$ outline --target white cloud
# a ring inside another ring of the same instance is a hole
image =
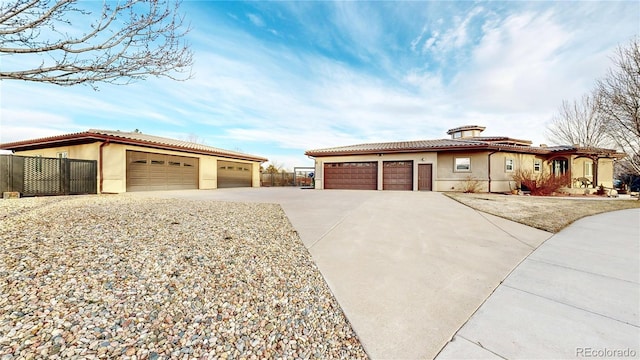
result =
[[[488,5],[476,7],[457,17],[439,13],[432,23],[417,22],[419,36],[408,35],[400,41],[389,31],[403,24],[400,12],[386,12],[391,5],[376,10],[371,3],[348,3],[312,4],[286,3],[305,25],[309,21],[309,37],[318,45],[311,50],[277,42],[263,43],[248,32],[226,27],[214,28],[196,28],[189,35],[196,52],[195,78],[184,82],[153,79],[124,87],[105,86],[98,93],[86,88],[64,88],[3,82],[2,112],[2,142],[8,136],[26,138],[42,136],[86,130],[91,127],[126,130],[138,128],[147,133],[177,138],[193,132],[205,139],[208,145],[262,155],[291,167],[308,162],[303,150],[368,142],[445,138],[447,129],[466,124],[487,125],[486,134],[505,135],[541,142],[545,122],[564,98],[580,97],[607,68],[612,48],[626,36],[598,36],[605,25],[624,35],[631,27],[621,28],[630,18],[623,18],[618,24],[603,20],[617,17],[621,12],[608,6],[601,22],[587,21],[597,3],[571,3],[572,14],[583,20],[571,19],[563,9],[545,5],[519,6],[505,15],[494,14]],[[264,19],[258,13],[245,15],[252,24],[287,38],[286,30],[267,29]],[[329,8],[326,21],[314,21],[314,13],[304,11],[307,7]],[[331,57],[332,53],[342,47],[347,48],[345,58]],[[427,55],[415,54],[427,48]],[[371,66],[352,65],[359,61]]]
[[[420,35],[412,41],[411,47],[414,51],[423,38],[426,38],[421,48],[423,54],[429,54],[441,60],[445,59],[450,53],[468,45],[470,41],[469,36],[471,22],[476,16],[481,15],[485,10],[481,7],[474,7],[463,17],[453,15],[449,21],[441,18],[430,26],[434,28],[430,33],[430,37],[426,37],[428,25],[425,25]],[[450,21],[451,25],[447,26]],[[435,28],[437,26],[441,28]]]
[[[265,22],[264,21],[259,15],[253,14],[246,14],[247,18],[256,26],[259,27],[263,27],[265,26]]]

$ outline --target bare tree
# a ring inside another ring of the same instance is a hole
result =
[[[205,139],[194,133],[190,133],[185,137],[185,141],[193,143],[201,144],[205,144]]]
[[[585,95],[579,100],[575,100],[571,102],[563,100],[562,104],[557,113],[553,118],[546,131],[547,140],[558,145],[578,145],[584,147],[605,147],[611,143],[605,130],[603,118],[598,111],[598,102],[595,96]]]
[[[271,164],[267,167],[266,172],[270,174],[276,174],[284,170],[282,164],[276,161],[271,161]]]
[[[100,6],[93,2],[83,2],[76,0],[0,0],[0,54],[3,58],[3,65],[0,71],[0,80],[12,79],[48,83],[65,86],[80,84],[88,84],[95,88],[95,84],[100,82],[124,84],[150,76],[162,76],[178,80],[189,79],[192,63],[192,53],[183,39],[188,29],[183,27],[183,16],[178,14],[179,2],[168,0],[141,0],[105,1]]]
[[[634,38],[627,47],[619,47],[613,60],[615,65],[609,72],[606,77],[598,81],[596,91],[599,98],[599,109],[606,122],[606,130],[609,136],[626,155],[625,162],[625,167],[636,175],[640,175],[640,42],[639,38]]]

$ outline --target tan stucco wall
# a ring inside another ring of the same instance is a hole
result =
[[[183,152],[149,148],[145,147],[110,143],[103,146],[102,187],[102,193],[121,193],[126,192],[126,150],[191,157],[199,159],[199,189],[217,189],[217,160],[232,161],[252,165],[252,187],[260,187],[260,163],[243,160],[231,159],[207,155],[192,154]],[[92,160],[99,160],[100,143],[86,144],[16,152],[16,155],[32,156],[57,157],[58,152],[67,152],[69,158]],[[100,172],[97,180],[100,185]]]
[[[324,163],[339,162],[353,162],[374,161],[378,162],[378,190],[382,190],[382,162],[387,161],[414,161],[414,190],[417,190],[417,164],[433,163],[433,191],[461,191],[469,180],[478,180],[480,185],[479,191],[504,192],[508,192],[516,188],[516,183],[513,179],[513,175],[519,170],[530,171],[534,174],[547,174],[551,172],[551,163],[546,161],[544,157],[531,154],[481,151],[477,152],[450,152],[394,154],[341,156],[319,157],[315,159],[315,185],[317,189],[324,189]],[[600,159],[598,169],[598,186],[601,182],[605,187],[612,187],[613,171],[613,161],[609,159]],[[592,160],[574,157],[571,169],[573,179],[584,175],[584,162]],[[471,171],[454,171],[456,157],[470,157]],[[513,159],[514,167],[512,171],[507,170],[507,159]],[[534,163],[537,159],[541,164],[539,173],[534,173]],[[491,166],[490,173],[491,182],[489,184],[489,153]]]
[[[50,157],[54,158],[58,157],[58,153],[67,152],[68,158],[88,160],[98,160],[99,152],[99,143],[94,143],[88,144],[70,146],[56,147],[45,149],[15,152],[16,155],[31,156],[37,156]]]
[[[464,152],[440,152],[437,156],[438,169],[437,186],[436,191],[461,191],[467,181],[472,180],[481,180],[481,187],[480,191],[484,192],[488,191],[488,177],[487,156],[488,152],[476,152],[472,153]],[[470,158],[470,171],[455,171],[455,158]]]

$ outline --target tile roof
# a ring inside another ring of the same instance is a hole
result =
[[[474,138],[425,140],[361,144],[329,148],[308,150],[304,155],[313,156],[326,156],[359,155],[389,153],[423,152],[438,151],[474,150],[505,151],[534,154],[546,154],[568,152],[575,154],[590,155],[602,155],[619,158],[624,157],[624,154],[612,149],[592,148],[569,146],[530,146],[531,141],[514,139],[506,137],[472,137]]]
[[[456,128],[450,129],[446,133],[450,135],[456,132],[459,132],[467,130],[476,130],[483,131],[487,128],[486,127],[477,125],[464,125],[466,126],[461,126]]]
[[[216,155],[224,157],[265,162],[266,158],[248,154],[218,148],[196,143],[150,135],[141,133],[106,130],[91,129],[84,132],[42,138],[15,142],[11,143],[0,144],[0,149],[15,150],[34,148],[40,148],[63,145],[64,144],[83,143],[95,141],[112,141],[110,142],[147,146],[162,149],[183,151],[188,152],[202,154]]]
[[[330,148],[309,150],[304,154],[314,156],[321,155],[356,154],[378,153],[401,152],[407,152],[430,151],[446,149],[458,149],[485,148],[488,144],[487,142],[471,140],[449,139],[438,139],[436,140],[424,140],[378,143],[370,143]]]

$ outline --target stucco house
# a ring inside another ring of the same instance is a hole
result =
[[[260,187],[260,165],[268,160],[263,157],[226,150],[195,143],[144,134],[137,132],[129,132],[91,129],[87,131],[57,136],[0,144],[0,149],[11,150],[15,155],[53,157],[60,157],[98,161],[98,193],[118,193],[134,191],[188,189],[211,189],[229,187]]]
[[[315,185],[317,189],[349,189],[435,191],[460,191],[468,179],[479,180],[482,192],[508,192],[517,186],[512,176],[519,170],[529,170],[534,174],[549,173],[561,175],[568,173],[573,181],[568,191],[578,193],[600,185],[613,187],[613,166],[616,159],[623,158],[624,154],[611,149],[589,148],[574,146],[533,146],[531,141],[501,136],[485,137],[480,134],[486,127],[469,125],[451,129],[447,133],[451,138],[444,139],[362,144],[322,149],[309,150],[304,153],[315,159]]]

